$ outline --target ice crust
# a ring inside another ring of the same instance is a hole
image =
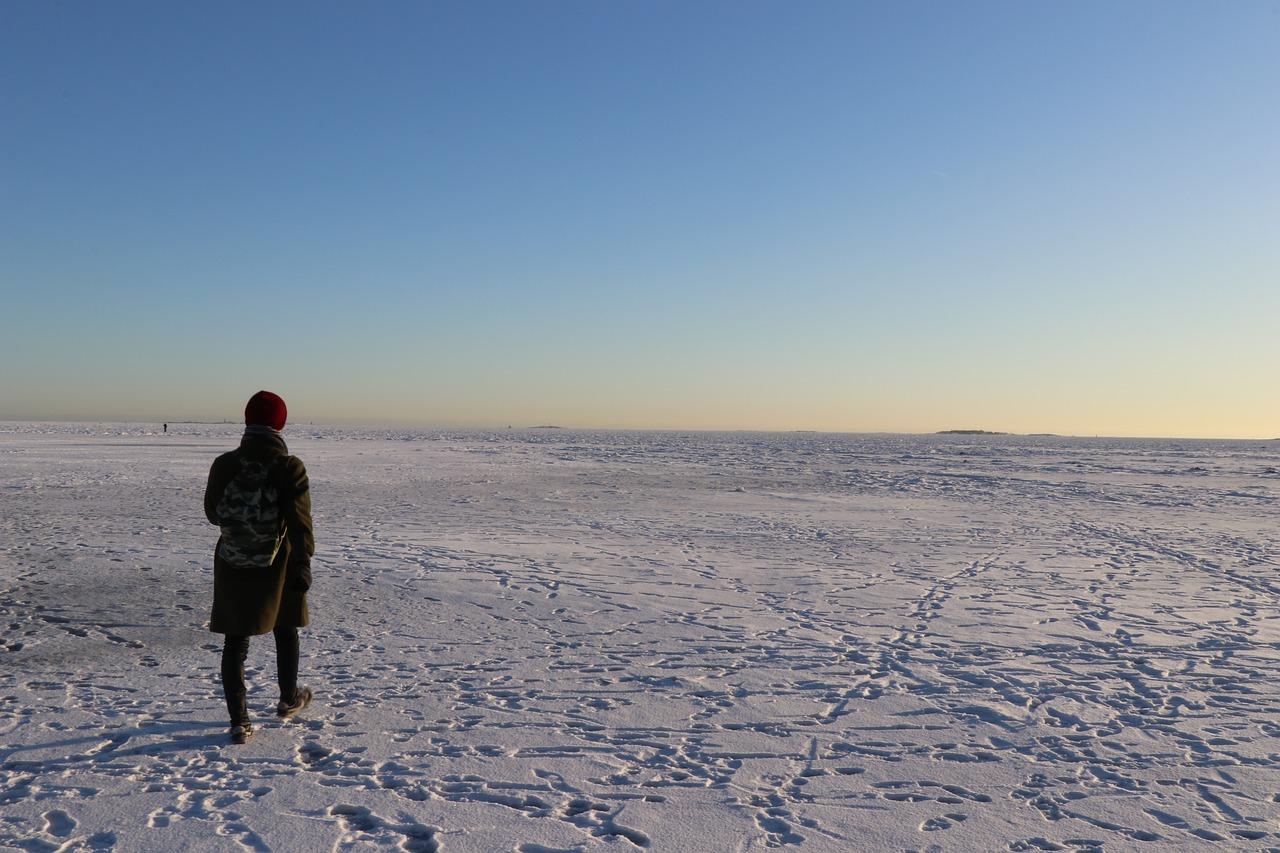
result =
[[[250,651],[250,699],[260,731],[247,746],[229,746],[217,678],[220,637],[206,631],[215,531],[200,509],[209,463],[239,439],[232,425],[0,424],[0,848],[30,851],[518,851],[1055,851],[1280,850],[1280,625],[1276,610],[1278,464],[1275,443],[1035,437],[620,432],[383,430],[289,426],[285,438],[311,471],[318,548],[302,668],[317,701],[293,722],[275,722],[272,642],[258,637]]]

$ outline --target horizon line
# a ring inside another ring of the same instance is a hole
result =
[[[490,425],[437,425],[422,423],[404,423],[309,421],[286,423],[285,432],[291,428],[316,427],[338,429],[473,431],[544,431],[589,432],[680,433],[753,433],[768,434],[943,436],[975,438],[1041,438],[1234,441],[1280,442],[1280,436],[1265,437],[1236,437],[1181,435],[1172,434],[1158,435],[1092,433],[1018,432],[965,428],[922,431],[912,430],[851,430],[796,428],[791,429],[748,427],[634,427],[602,426],[588,427],[553,424],[496,426]],[[0,417],[0,424],[84,424],[134,426],[150,424],[171,425],[242,426],[239,420],[184,419],[180,420],[149,419],[129,420],[87,417],[66,418]]]

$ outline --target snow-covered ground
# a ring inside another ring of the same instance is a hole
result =
[[[239,439],[237,427],[0,424],[0,848],[27,851],[517,851],[1055,851],[1280,850],[1280,620],[1276,619],[1280,481],[1275,443],[967,436],[381,431],[289,426],[286,437],[311,470],[318,547],[310,628],[303,630],[303,672],[318,701],[292,723],[274,721],[274,654],[269,636],[254,640],[250,700],[261,729],[247,746],[230,746],[217,675],[221,638],[206,631],[215,535],[200,507],[209,462]]]

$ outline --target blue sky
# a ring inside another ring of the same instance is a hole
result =
[[[1278,2],[748,2],[4,3],[0,18],[0,419],[176,420],[237,418],[249,394],[266,387],[284,396],[296,421],[438,425],[930,431],[953,428],[1080,434],[1269,437],[1280,435],[1276,318],[1280,317],[1280,10]]]

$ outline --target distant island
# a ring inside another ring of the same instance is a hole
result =
[[[971,429],[956,429],[954,430],[947,430],[938,432],[939,435],[986,435],[990,436],[1005,435],[1010,434],[1005,432],[999,432]]]

